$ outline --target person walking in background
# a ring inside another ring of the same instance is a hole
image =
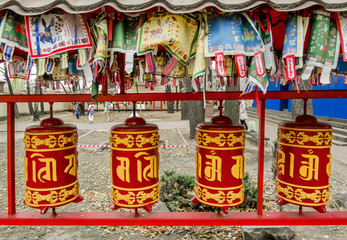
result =
[[[95,107],[93,103],[91,103],[88,107],[88,114],[89,112],[88,118],[89,116],[89,122],[92,123],[93,123],[94,113],[94,111]]]
[[[80,114],[77,103],[74,108],[75,110],[75,115],[78,120],[79,118]]]
[[[112,107],[112,103],[110,102],[105,102],[105,111],[107,116],[107,120],[105,121],[112,121],[110,117],[110,111]]]
[[[240,100],[239,103],[240,101],[239,114],[240,118],[240,122],[243,126],[244,124],[245,130],[248,130],[248,125],[247,127],[246,121],[248,117],[247,112],[247,105],[248,105],[246,101],[244,100]]]

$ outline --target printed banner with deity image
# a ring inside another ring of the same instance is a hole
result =
[[[108,38],[108,26],[106,14],[103,12],[97,16],[95,21],[96,35],[96,49],[93,62],[100,60],[104,62],[106,61],[107,48]]]
[[[124,20],[114,20],[113,26],[112,37],[112,41],[109,42],[109,50],[124,53],[136,53],[137,43],[137,34],[138,28],[137,28],[140,22],[143,23],[145,22],[145,15],[141,15],[143,16],[134,17],[124,16]]]
[[[25,23],[24,16],[19,15],[9,10],[8,10],[5,15],[1,22],[0,31],[0,41],[1,43],[5,43],[18,48],[24,51],[29,52],[28,41],[26,34]]]
[[[69,75],[67,73],[68,68],[61,68],[61,61],[59,59],[55,59],[55,63],[54,61],[55,66],[53,70],[53,80],[57,81],[62,80],[64,80],[68,79]]]
[[[137,51],[138,55],[142,55],[155,49],[158,45],[162,45],[177,59],[183,64],[187,65],[193,53],[193,46],[198,34],[198,22],[191,14],[175,14],[167,12],[161,12],[155,14],[143,24],[140,30]]]
[[[160,55],[158,56],[154,56],[155,73],[153,74],[158,75],[163,75],[163,70],[164,68],[167,63],[167,59],[164,55]]]
[[[25,16],[26,25],[31,58],[43,58],[58,53],[65,52],[69,50],[84,48],[92,48],[92,41],[88,26],[82,15],[78,14],[54,14],[50,13],[37,16]]]
[[[310,77],[314,67],[318,67],[323,68],[321,78],[321,83],[325,84],[329,82],[329,76],[331,69],[335,69],[337,65],[338,58],[340,47],[340,42],[337,29],[334,24],[330,20],[330,13],[324,11],[316,10],[314,12],[308,46],[307,55],[307,60],[305,68],[302,75],[302,79],[306,81]]]
[[[186,71],[185,64],[184,66],[181,62],[177,61],[177,63],[167,77],[177,78],[181,78],[185,76],[186,75]]]
[[[330,27],[330,13],[323,11],[319,11],[315,10],[314,13],[311,26],[311,31],[308,46],[307,52],[307,56],[308,60],[311,58],[315,58],[316,60],[315,66],[323,67],[323,65],[325,61],[325,53],[327,49],[328,42],[328,38]]]
[[[264,51],[264,45],[261,38],[252,21],[246,13],[238,14],[240,13],[229,13],[225,14],[211,14],[207,16],[208,26],[208,33],[209,33],[205,39],[205,57],[214,57],[216,52],[222,52],[227,55],[243,54],[247,56],[251,56],[255,55],[258,51]]]
[[[23,58],[14,56],[12,62],[10,62],[8,63],[8,67],[9,77],[12,79],[17,78],[15,79],[19,79],[28,80],[30,75],[31,70],[27,70],[26,67],[27,62]]]

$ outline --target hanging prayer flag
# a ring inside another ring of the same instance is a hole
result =
[[[242,54],[238,54],[236,55],[235,56],[235,61],[237,69],[238,76],[241,78],[245,78],[247,74],[246,69],[245,56]]]
[[[155,75],[163,75],[163,70],[167,62],[167,60],[165,56],[164,55],[160,55],[158,56],[154,56],[154,62],[155,68],[156,72],[155,70]]]
[[[267,74],[264,74],[261,76],[258,75],[256,67],[256,64],[259,64],[260,66],[260,63],[256,63],[255,56],[254,58],[253,56],[251,63],[251,68],[248,75],[250,81],[254,82],[263,92],[265,94],[267,90],[268,85],[268,81]],[[260,58],[259,57],[257,61],[259,61]],[[262,62],[263,60],[263,58],[261,58]],[[264,66],[264,63],[263,64]]]
[[[284,67],[286,72],[287,80],[292,80],[296,77],[296,73],[297,69],[301,69],[303,66],[303,58],[304,44],[305,38],[307,31],[309,19],[308,17],[303,17],[295,13],[290,13],[287,15],[287,19],[285,31],[285,35],[282,54],[282,59],[283,57],[285,63]],[[287,62],[291,64],[289,67],[287,64]],[[294,65],[292,64],[294,60]]]
[[[26,30],[28,34],[28,38],[30,53],[32,58],[40,58],[49,56],[58,53],[65,52],[69,50],[84,48],[92,48],[92,41],[88,26],[85,20],[81,14],[57,14],[49,13],[36,16],[25,16]]]
[[[226,76],[231,77],[233,76],[234,68],[233,60],[231,56],[224,56],[225,69],[226,75]]]
[[[80,66],[82,67],[86,64],[87,60],[87,54],[86,49],[78,49],[78,58]]]
[[[340,39],[338,33],[338,31],[334,23],[330,22],[330,29],[328,39],[327,50],[325,54],[325,60],[320,78],[321,78],[321,83],[324,84],[329,84],[330,82],[330,73],[332,69],[336,69],[337,66],[340,49]]]
[[[146,15],[144,14],[137,17],[130,17],[125,15],[122,20],[114,19],[113,22],[112,41],[109,42],[109,50],[111,51],[125,53],[136,53],[137,43],[137,37],[138,27],[140,23],[144,23]]]
[[[292,80],[294,80],[296,78],[295,61],[295,56],[294,54],[292,55],[288,55],[285,57],[286,65],[286,73],[287,79]]]
[[[163,70],[163,74],[166,76],[170,74],[175,67],[178,61],[175,57],[172,57],[166,65]]]
[[[18,81],[18,79],[16,78],[13,79],[13,85],[12,83],[13,88],[17,88],[19,86]]]
[[[338,37],[337,29],[334,24],[330,21],[330,13],[323,11],[315,9],[312,22],[308,48],[307,53],[307,59],[306,66],[303,72],[302,77],[303,80],[307,80],[310,76],[314,67],[323,68],[322,73],[322,78],[321,82],[325,84],[329,83],[330,71],[336,68],[337,64],[340,47],[340,41]]]
[[[175,61],[176,63],[169,66],[173,66],[172,70],[166,75],[165,67],[163,74],[169,77],[176,78],[181,78],[185,76],[186,74],[186,67],[180,62],[176,60]],[[170,60],[168,64],[167,64],[168,66],[171,60]]]
[[[153,56],[152,52],[149,52],[145,54],[146,63],[149,71],[150,72],[153,74],[155,73],[156,69],[155,70],[155,65]]]
[[[247,93],[252,92],[252,90],[254,86],[254,82],[252,81],[248,81],[244,89],[242,94],[246,94]]]
[[[327,50],[328,40],[330,25],[330,13],[320,10],[315,10],[313,16],[311,27],[311,31],[310,33],[307,54],[307,59],[306,66],[303,71],[302,78],[303,80],[307,80],[310,76],[315,65],[316,66],[322,67],[325,60],[325,54]]]
[[[44,75],[46,70],[45,58],[39,58],[41,59],[37,59],[37,75],[40,76]]]
[[[205,57],[213,57],[216,52],[222,52],[226,55],[230,55],[243,54],[247,56],[252,56],[256,53],[260,51],[264,51],[264,46],[260,36],[254,25],[253,21],[249,17],[245,12],[241,14],[237,13],[215,14],[214,13],[207,16],[208,26],[208,31],[209,33],[205,39]]]
[[[263,56],[262,52],[259,52],[254,55],[255,66],[256,68],[256,73],[258,77],[263,77],[265,74],[265,68],[263,59],[262,54]]]
[[[29,50],[28,45],[28,41],[26,33],[24,16],[19,15],[12,11],[8,10],[5,15],[1,22],[0,31],[0,42],[3,43],[16,47],[24,51],[28,52]]]
[[[273,40],[271,24],[269,13],[264,16],[260,18],[261,24],[266,26],[266,29],[262,30],[263,29],[258,30],[264,44],[264,57],[265,65],[266,69],[270,70],[271,69],[270,75],[274,75],[276,71],[276,67],[273,49]]]
[[[21,80],[21,84],[20,88],[21,90],[25,90],[25,83],[26,81],[22,79]]]
[[[194,66],[192,72],[192,80],[204,74],[205,74],[206,68],[206,62],[204,50],[205,29],[205,25],[204,16],[200,14],[198,17],[200,23],[199,25],[199,29],[198,36],[196,42],[196,46],[194,62]],[[189,65],[186,66],[190,66],[190,63]]]
[[[67,69],[68,67],[68,54],[69,53],[65,52],[61,54],[60,55],[60,68],[63,69]]]
[[[293,55],[296,57],[303,57],[304,37],[305,32],[304,27],[304,22],[303,17],[295,13],[290,13],[287,15],[287,19],[285,31],[285,37],[284,39],[282,57],[284,58],[288,55]],[[297,66],[300,67],[302,66]]]
[[[26,67],[27,65],[26,69],[29,70],[33,67],[34,63],[34,60],[30,57],[30,53],[28,53],[27,59],[27,63]]]
[[[4,48],[3,56],[4,60],[8,62],[12,62],[12,58],[14,51],[14,47],[8,44],[6,44]]]
[[[219,76],[224,77],[226,74],[224,58],[224,56],[223,52],[217,52],[219,53],[215,53],[215,58],[217,73]]]
[[[66,80],[68,78],[67,69],[68,68],[62,68],[60,67],[61,63],[62,62],[57,59],[55,59],[55,65],[53,71],[53,80],[57,81],[62,80]],[[57,88],[58,90],[58,87]]]
[[[53,73],[54,65],[54,59],[52,58],[47,58],[46,63],[46,72],[47,74],[51,74]]]
[[[8,63],[8,67],[9,77],[12,79],[16,78],[26,80],[28,80],[30,75],[30,70],[27,70],[26,67],[26,62],[23,58],[17,57],[13,57],[13,58],[12,62]]]
[[[198,34],[198,22],[193,15],[187,14],[175,14],[167,12],[160,12],[156,13],[142,25],[139,35],[139,41],[137,51],[139,56],[147,52],[152,51],[159,45],[162,45],[179,61],[186,65],[192,56],[193,50],[193,46]]]
[[[103,12],[97,16],[95,22],[95,26],[97,31],[96,34],[97,37],[96,42],[97,42],[95,56],[93,62],[101,60],[103,62],[107,61],[106,60],[107,47],[108,31],[108,27],[106,14]]]

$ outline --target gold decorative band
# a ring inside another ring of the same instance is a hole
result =
[[[196,185],[198,185],[204,188],[210,189],[213,190],[222,190],[226,191],[229,190],[233,190],[237,189],[245,187],[244,186],[244,184],[242,184],[238,186],[233,187],[221,188],[213,187],[204,185],[196,181],[195,180]]]
[[[125,148],[121,148],[111,147],[112,150],[127,151],[139,151],[139,148],[130,148],[132,149]],[[140,147],[141,151],[145,151],[153,149],[157,149],[158,147],[158,145],[155,146],[146,148],[141,148]]]
[[[242,203],[244,199],[244,188],[242,187],[239,192],[235,193],[232,191],[225,191],[219,190],[219,191],[215,193],[211,193],[207,188],[201,188],[200,186],[196,185],[194,190],[199,201],[207,205],[218,207],[231,206],[236,206]],[[235,202],[236,199],[239,199],[239,201]],[[210,201],[215,201],[211,203]]]
[[[331,146],[332,145],[322,146],[318,146],[306,145],[292,144],[284,143],[279,141],[278,143],[285,146],[295,147],[304,148],[322,149],[330,148]]]
[[[280,125],[279,129],[293,130],[296,131],[311,131],[315,132],[320,131],[325,131],[329,132],[328,131],[332,132],[332,129],[318,129],[302,128],[297,128],[281,127]]]
[[[111,189],[111,194],[112,202],[117,205],[120,206],[132,208],[145,206],[145,205],[156,202],[159,198],[160,188],[160,186],[158,185],[153,188],[152,188],[151,192],[147,193],[142,190],[140,191],[124,191],[127,193],[123,194],[119,190],[112,188]],[[118,202],[122,201],[126,202],[126,204]],[[151,201],[147,201],[148,199],[152,199]],[[137,204],[134,203],[136,202]]]
[[[244,130],[228,130],[230,131],[226,130],[208,130],[196,129],[200,132],[204,132],[215,133],[237,133],[241,132],[242,133],[246,131]]]
[[[146,205],[155,203],[159,200],[157,199],[154,200],[149,202],[147,202],[144,204],[132,204],[134,205],[123,204],[118,202],[112,201],[115,205],[125,208],[140,208],[145,206]]]
[[[26,151],[42,152],[46,152],[57,151],[61,151],[63,150],[76,148],[76,145],[71,146],[62,148],[47,149],[49,148],[45,149],[31,149],[25,148]]]
[[[77,144],[78,136],[75,130],[71,136],[67,136],[64,134],[62,134],[58,136],[56,136],[52,134],[45,134],[46,138],[40,139],[37,135],[33,135],[30,139],[30,136],[26,134],[23,140],[24,143],[26,148],[29,149],[29,148],[36,149],[40,146],[45,146],[50,149],[54,149],[57,147],[63,148],[64,147],[70,143],[74,145],[76,145]]]
[[[122,138],[117,134],[111,134],[109,139],[112,147],[117,147],[120,145],[124,145],[128,148],[132,148],[134,147],[141,148],[145,145],[149,144],[153,146],[159,145],[159,141],[160,137],[158,132],[154,132],[151,136],[145,136],[142,134],[136,135],[129,133],[131,134],[126,134],[126,137]]]
[[[48,192],[50,193],[43,193],[41,192],[46,192],[40,189],[37,191],[32,191],[28,189],[26,189],[24,194],[25,198],[25,203],[29,206],[34,207],[38,207],[43,206],[52,207],[56,206],[63,205],[76,199],[78,195],[79,191],[79,184],[77,183],[76,182],[72,189],[68,190],[65,188],[58,190],[52,190]],[[43,201],[45,202],[49,202],[47,203],[39,203]]]
[[[78,180],[76,180],[76,181],[72,183],[67,185],[54,188],[33,188],[26,186],[24,187],[27,189],[33,191],[54,191],[59,190],[64,188],[68,188],[76,184],[78,184]]]
[[[59,134],[66,134],[76,132],[78,131],[75,129],[73,130],[66,131],[56,132],[38,132],[40,133],[36,132],[25,132],[25,135],[44,135]]]
[[[313,132],[316,134],[312,135],[306,134],[309,132],[307,131],[293,130],[287,131],[283,131],[283,129],[279,129],[277,134],[278,136],[278,141],[281,142],[286,139],[287,144],[297,144],[304,147],[305,143],[311,142],[318,146],[331,146],[332,141],[333,139],[332,132],[330,131],[311,131],[311,133]]]
[[[233,147],[210,147],[199,145],[197,146],[200,148],[215,150],[233,150],[244,149],[245,146]]]
[[[111,134],[118,134],[125,135],[132,134],[130,135],[137,134],[145,134],[158,132],[158,129],[154,130],[148,131],[139,131],[135,132],[131,131],[127,132],[128,131],[111,131]]]
[[[306,186],[298,185],[286,182],[281,180],[276,177],[276,181],[280,182],[282,184],[295,187],[300,188],[311,189],[315,190],[316,189],[323,189],[331,187],[329,186],[331,185],[319,186],[313,186],[315,187]]]
[[[159,185],[159,181],[158,183],[154,184],[153,185],[141,188],[125,188],[113,185],[112,183],[112,187],[115,189],[116,189],[124,191],[136,191],[147,190],[153,188],[154,188]]]
[[[329,189],[325,189],[321,191],[317,189],[314,192],[308,193],[301,188],[297,188],[295,189],[290,186],[282,187],[279,182],[276,181],[276,189],[275,187],[276,194],[285,200],[292,203],[304,206],[319,206],[328,204],[331,193],[330,193]],[[308,200],[313,202],[303,202],[303,200]]]

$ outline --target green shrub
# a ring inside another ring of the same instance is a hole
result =
[[[195,176],[188,175],[184,174],[179,174],[174,171],[165,171],[163,176],[161,178],[161,199],[166,205],[170,211],[178,212],[181,211],[217,211],[217,208],[211,207],[201,204],[192,204],[191,200],[195,195],[194,191],[195,181]],[[240,205],[239,208],[255,208],[257,200],[257,190],[255,186],[251,181],[248,173],[245,173],[244,179],[245,191],[245,196],[247,199],[247,201]]]
[[[245,190],[244,194],[247,200],[238,207],[240,208],[256,208],[257,202],[257,189],[254,183],[252,183],[248,172],[245,172],[245,174],[243,178],[244,182],[244,186]]]

